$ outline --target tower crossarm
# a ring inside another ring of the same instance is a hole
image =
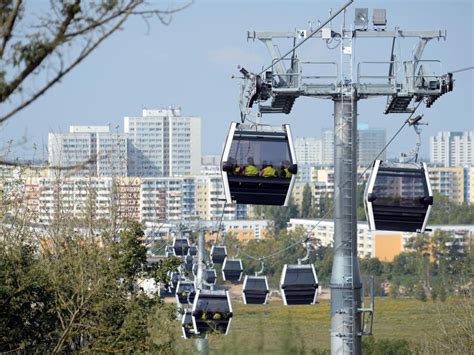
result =
[[[360,62],[356,64],[356,76],[351,83],[359,99],[380,96],[387,96],[387,104],[383,113],[409,113],[413,111],[413,105],[417,102],[424,100],[428,108],[441,96],[453,89],[453,81],[452,74],[442,72],[441,62],[437,60],[430,60],[422,59],[424,50],[429,41],[433,39],[444,40],[447,34],[446,30],[422,31],[407,31],[396,29],[391,31],[369,30],[342,30],[342,34],[330,30],[331,38],[337,38],[348,37],[364,39],[391,38],[394,42],[406,38],[418,38],[419,41],[412,54],[406,61],[396,58],[393,53],[393,46],[390,60],[385,62]],[[255,76],[255,80],[261,80],[268,83],[261,97],[249,95],[255,101],[259,102],[259,113],[290,113],[296,99],[301,96],[306,96],[331,99],[341,94],[341,79],[337,74],[339,70],[337,63],[329,63],[302,61],[294,54],[290,57],[281,58],[278,49],[274,44],[273,39],[290,39],[294,44],[306,37],[306,30],[298,30],[293,32],[247,31],[247,39],[259,40],[266,45],[272,60],[272,64],[266,72],[262,74],[262,78]],[[334,75],[305,76],[305,68],[322,71],[327,70],[327,65],[331,65],[335,68]],[[374,75],[374,69],[386,65],[388,75]],[[322,30],[312,34],[310,39],[324,39]]]

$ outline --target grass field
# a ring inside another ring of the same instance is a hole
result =
[[[317,354],[329,350],[330,319],[329,314],[329,301],[323,299],[320,304],[312,306],[283,306],[279,301],[263,306],[247,306],[237,301],[233,301],[234,315],[229,336],[212,336],[209,341],[211,354]],[[411,344],[419,344],[421,340],[434,336],[439,332],[438,322],[444,315],[439,313],[439,307],[431,302],[423,302],[412,299],[402,299],[376,298],[373,330],[375,339],[405,339]],[[180,340],[180,345],[185,353],[194,351],[193,342]]]

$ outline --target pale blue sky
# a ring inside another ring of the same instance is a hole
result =
[[[88,124],[92,125],[109,124],[123,131],[123,116],[140,115],[143,107],[158,108],[170,105],[181,106],[183,113],[202,117],[202,140],[203,154],[219,154],[231,120],[239,120],[238,99],[240,81],[231,79],[239,64],[254,72],[269,64],[270,59],[263,44],[246,40],[246,30],[290,31],[308,27],[308,21],[325,20],[330,7],[337,10],[344,1],[196,1],[190,8],[174,16],[172,23],[167,27],[154,20],[150,20],[150,28],[140,19],[133,20],[104,44],[66,78],[35,103],[16,116],[0,129],[0,148],[10,139],[18,141],[23,137],[27,137],[27,143],[18,148],[15,155],[30,158],[33,144],[47,144],[47,132],[67,131],[69,125]],[[423,58],[442,60],[444,72],[474,65],[474,16],[473,1],[356,1],[348,11],[347,20],[352,22],[354,7],[387,7],[388,30],[397,26],[405,30],[430,30],[447,29],[447,41],[430,41]],[[441,130],[474,130],[474,71],[456,74],[455,90],[439,99],[430,109],[421,109],[429,123],[423,134],[423,155],[427,157],[429,136]],[[291,115],[266,115],[265,122],[289,122],[295,136],[319,136],[322,128],[332,126],[332,101],[301,98],[296,101]],[[361,100],[359,107],[359,120],[376,127],[385,127],[389,137],[400,127],[406,115],[382,115],[385,99]],[[388,60],[391,40],[361,41],[357,48],[357,58],[361,60]],[[321,40],[309,40],[300,53],[300,59],[321,61],[339,57],[339,50],[329,51]],[[411,130],[406,129],[389,150],[390,157],[414,147],[415,137]],[[407,60],[415,42],[407,40],[396,51]],[[282,48],[282,52],[292,44],[287,41]],[[335,31],[340,28],[338,23],[334,23]]]

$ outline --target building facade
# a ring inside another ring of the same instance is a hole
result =
[[[358,149],[358,166],[366,167],[381,153],[378,159],[386,160],[386,155],[385,151],[382,151],[386,144],[386,134],[385,129],[370,128],[367,124],[362,123],[358,123],[357,139]],[[322,134],[322,165],[331,166],[334,164],[334,129],[323,129]]]
[[[56,176],[65,174],[77,176],[102,176],[106,177],[121,176],[127,176],[127,163],[128,159],[127,138],[125,134],[110,132],[110,126],[71,126],[68,133],[48,133],[48,159],[52,175]]]
[[[164,223],[198,219],[211,221],[247,219],[247,205],[225,204],[221,175],[199,175],[197,176],[148,178],[130,177],[83,177],[79,176],[61,177],[31,177],[2,179],[0,186],[0,202],[5,202],[0,210],[0,215],[15,215],[19,213],[30,222],[49,225],[56,219],[65,217],[84,221],[88,219],[118,222],[128,220],[134,220],[145,223]]]
[[[430,159],[431,163],[447,167],[463,166],[467,165],[471,166],[474,165],[474,131],[455,132],[447,131],[442,131],[435,136],[430,138]]]
[[[141,117],[124,117],[124,129],[129,139],[129,154],[128,175],[144,177],[179,176],[186,176],[200,173],[201,161],[201,119],[197,117],[186,117],[181,115],[181,110],[177,108],[169,108],[171,109],[143,110]]]
[[[318,165],[322,163],[322,140],[312,137],[297,137],[294,142],[296,157],[298,165]]]
[[[357,235],[358,257],[376,257],[383,261],[391,261],[402,252],[408,250],[409,241],[412,237],[416,237],[417,233],[411,233],[387,231],[370,231],[366,222],[358,222]],[[333,245],[334,233],[334,222],[330,220],[294,219],[290,219],[287,229],[290,231],[303,230],[310,235],[311,238],[318,239],[323,246],[328,246]],[[427,235],[431,236],[439,230],[446,232],[452,238],[452,242],[458,244],[460,252],[466,253],[470,252],[473,241],[474,233],[474,225],[430,225],[431,230]]]

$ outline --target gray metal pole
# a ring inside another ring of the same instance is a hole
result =
[[[351,85],[340,85],[344,95],[334,98],[334,168],[335,186],[334,209],[334,258],[331,279],[331,354],[361,354],[361,317],[358,310],[361,306],[361,284],[359,267],[357,257],[357,225],[356,206],[357,172],[357,99]]]
[[[196,279],[196,285],[198,289],[202,289],[203,283],[203,266],[204,262],[205,244],[205,236],[204,231],[202,228],[199,232],[198,247],[198,267]],[[208,339],[206,338],[196,338],[195,341],[196,348],[198,353],[204,355],[209,354]]]

